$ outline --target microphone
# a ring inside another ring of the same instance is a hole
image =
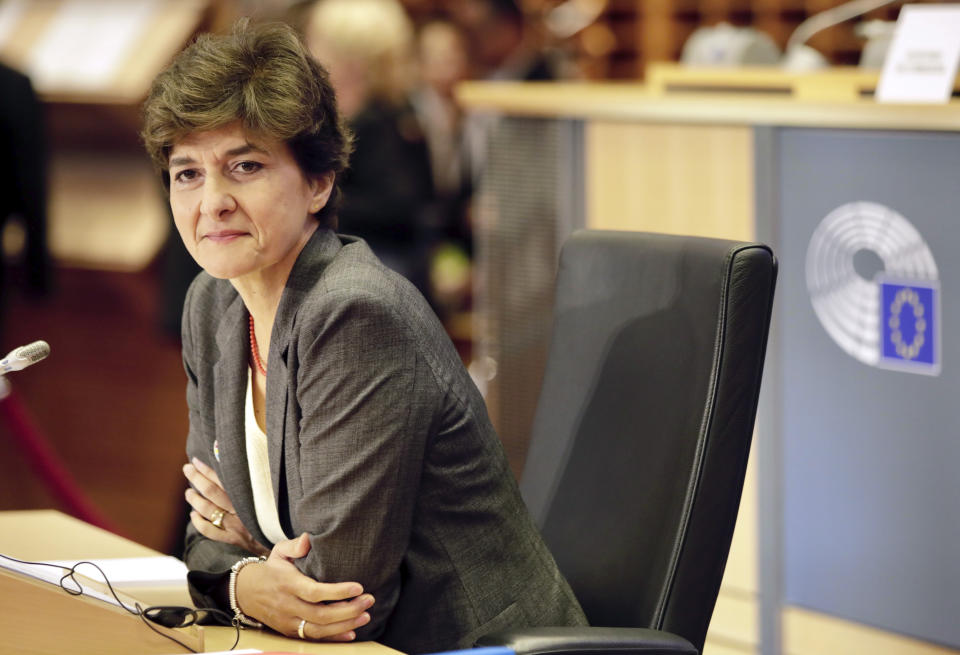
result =
[[[829,66],[825,57],[813,48],[805,45],[808,40],[817,33],[830,27],[893,3],[898,0],[850,0],[847,2],[827,9],[808,18],[799,25],[790,36],[786,47],[783,66],[789,70],[810,70]]]
[[[0,375],[10,372],[21,370],[46,358],[50,353],[50,345],[41,339],[32,343],[16,348],[0,361]]]

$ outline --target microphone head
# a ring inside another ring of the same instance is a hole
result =
[[[16,348],[0,361],[0,375],[14,371],[19,371],[44,359],[50,354],[50,347],[45,341],[39,340],[27,345]]]
[[[20,347],[15,350],[13,354],[14,358],[26,360],[30,364],[38,362],[50,355],[50,347],[48,343],[42,340],[39,340]]]

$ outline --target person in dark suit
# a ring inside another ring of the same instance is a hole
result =
[[[0,229],[11,216],[18,215],[23,222],[26,234],[25,266],[27,290],[35,295],[44,295],[51,285],[51,265],[47,242],[47,185],[46,140],[42,107],[27,76],[0,63]],[[0,260],[0,289],[3,284],[3,262]]]
[[[294,31],[284,26],[253,26],[241,21],[228,36],[202,36],[157,77],[145,105],[143,139],[168,188],[174,220],[187,249],[203,269],[188,291],[182,331],[190,422],[185,473],[191,484],[185,495],[192,508],[185,549],[191,595],[198,606],[229,607],[239,621],[307,639],[375,639],[409,654],[469,646],[486,633],[511,627],[585,624],[583,613],[526,511],[481,397],[435,315],[411,283],[382,264],[362,240],[335,234],[338,178],[346,166],[350,147],[325,70],[308,56]]]
[[[400,0],[316,0],[307,12],[303,38],[312,55],[328,70],[338,99],[340,111],[355,137],[349,170],[340,179],[345,201],[338,212],[339,228],[345,233],[363,238],[382,262],[406,277],[432,302],[429,280],[429,261],[438,229],[437,204],[430,158],[424,130],[409,100],[412,82],[414,27]]]
[[[560,62],[554,60],[541,46],[529,26],[520,3],[516,0],[453,0],[448,5],[454,21],[461,26],[468,38],[476,72],[486,79],[503,80],[547,81],[562,77]]]

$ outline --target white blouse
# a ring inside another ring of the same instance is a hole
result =
[[[280,524],[276,500],[273,490],[269,463],[267,435],[258,425],[254,411],[252,389],[252,373],[248,368],[248,378],[245,415],[246,449],[256,517],[262,532],[274,544],[288,539]]]

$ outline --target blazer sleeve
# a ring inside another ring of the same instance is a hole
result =
[[[426,445],[433,421],[436,385],[419,358],[410,316],[405,316],[386,298],[349,292],[326,293],[323,311],[316,314],[311,338],[298,348],[297,401],[301,410],[299,436],[299,472],[303,498],[292,504],[292,521],[311,536],[311,553],[297,564],[307,575],[324,582],[357,581],[376,598],[369,624],[357,631],[360,639],[375,639],[381,633],[399,595],[401,584],[400,568],[410,537]]]
[[[184,560],[188,568],[188,587],[192,600],[197,607],[214,608],[229,611],[226,589],[230,567],[241,558],[253,555],[245,549],[206,538],[188,522],[185,535]],[[203,412],[214,412],[213,407],[202,408],[199,401],[195,344],[192,318],[197,309],[197,283],[193,283],[189,289],[185,300],[182,325],[182,358],[187,379],[186,394],[189,416],[189,429],[186,448],[187,458],[197,457],[212,467],[213,462],[208,461],[211,450],[204,441],[202,428]]]

